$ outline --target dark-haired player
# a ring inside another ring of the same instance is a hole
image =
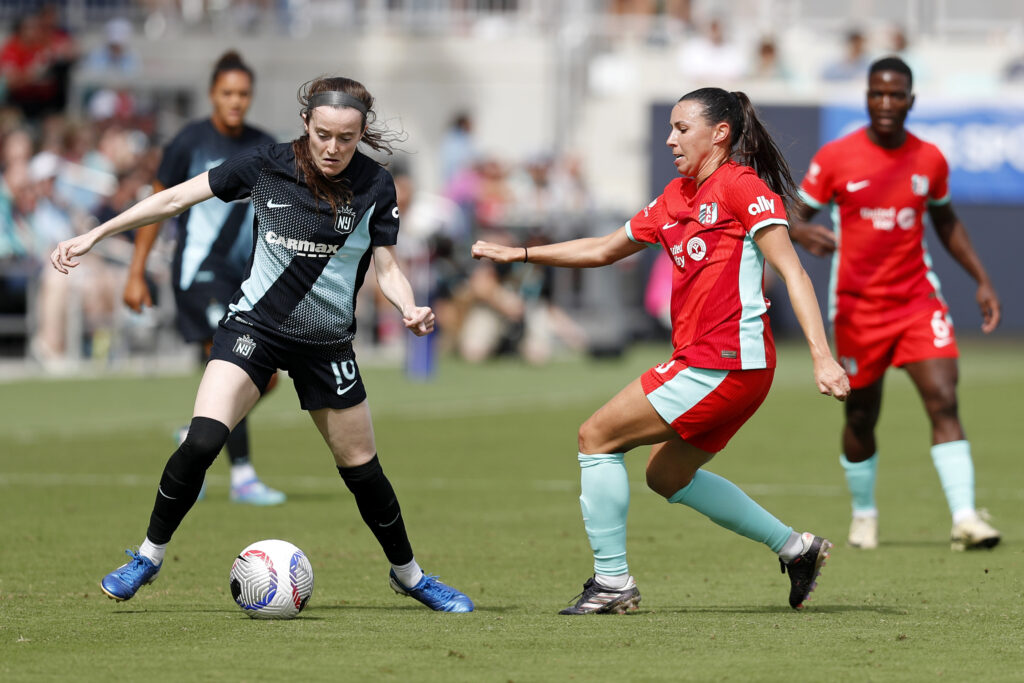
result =
[[[840,460],[852,498],[853,517],[848,539],[851,546],[868,549],[878,545],[878,514],[874,497],[878,458],[875,427],[880,413],[884,372],[891,365],[905,370],[919,392],[931,424],[931,454],[952,514],[951,544],[954,550],[996,546],[1001,536],[975,509],[973,464],[969,445],[959,419],[957,402],[958,352],[952,323],[924,242],[924,217],[927,213],[943,246],[978,284],[976,297],[983,317],[982,331],[993,332],[1000,320],[1000,304],[995,290],[950,202],[948,164],[938,148],[906,131],[905,120],[914,103],[912,71],[900,58],[887,56],[869,66],[867,97],[869,125],[822,147],[812,161],[801,188],[807,207],[796,213],[791,237],[817,256],[834,252],[830,300],[837,354],[849,374],[852,391],[846,403]],[[835,204],[835,234],[820,225],[807,223],[815,211]]]
[[[775,552],[790,581],[789,605],[801,609],[813,587],[832,544],[818,535],[795,532],[726,479],[702,469],[756,411],[768,393],[775,370],[775,349],[763,291],[764,263],[770,263],[784,281],[811,352],[815,384],[820,392],[843,400],[849,390],[846,374],[831,355],[814,291],[788,237],[785,205],[797,192],[787,165],[744,93],[706,87],[683,95],[671,112],[668,144],[680,176],[624,226],[605,236],[526,248],[476,242],[472,256],[504,263],[519,261],[575,268],[605,266],[650,246],[667,251],[674,263],[671,307],[673,355],[635,380],[595,412],[578,430],[582,512],[594,559],[594,577],[588,578],[575,604],[562,610],[561,614],[622,613],[636,608],[641,596],[626,562],[626,522],[630,495],[624,453],[641,445],[652,445],[646,473],[648,486],[669,501],[695,509],[726,529],[761,543]]]
[[[418,306],[395,253],[400,218],[392,175],[356,147],[360,142],[379,152],[391,152],[389,132],[377,124],[373,98],[361,83],[345,78],[318,78],[306,84],[300,94],[303,135],[289,143],[258,146],[146,199],[85,234],[59,244],[50,257],[54,268],[66,274],[101,238],[164,219],[215,196],[227,203],[250,197],[254,208],[254,244],[246,274],[217,330],[197,396],[188,436],[165,464],[144,542],[128,562],[102,579],[103,592],[116,600],[127,600],[158,575],[169,540],[198,497],[205,473],[226,441],[232,428],[252,409],[278,368],[289,371],[302,408],[307,410],[332,453],[340,475],[355,498],[361,517],[376,537],[390,564],[390,587],[398,593],[412,596],[435,611],[472,612],[474,604],[467,596],[422,571],[413,554],[397,497],[378,460],[369,404],[352,345],[355,332],[355,300],[372,258],[380,291],[400,311],[405,327],[420,337],[434,331],[435,317],[430,308]]]
[[[177,234],[172,273],[178,328],[186,341],[200,344],[204,362],[208,360],[214,334],[228,304],[241,283],[252,248],[252,205],[246,200],[226,204],[216,201],[203,202],[185,211],[177,220]],[[274,142],[274,138],[244,121],[252,100],[254,74],[235,51],[229,51],[220,57],[211,72],[209,94],[212,110],[210,117],[188,123],[164,148],[154,187],[155,192],[176,185],[219,164],[238,153],[256,146]],[[275,505],[285,502],[285,494],[267,486],[259,479],[251,462],[247,422],[244,418],[230,433],[225,449],[230,460],[231,501],[254,505]],[[125,304],[137,312],[153,304],[145,278],[146,261],[159,232],[160,224],[139,228],[136,234],[134,254],[123,296]]]

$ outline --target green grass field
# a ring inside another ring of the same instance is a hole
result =
[[[398,492],[419,562],[475,599],[478,611],[468,615],[435,614],[387,588],[387,563],[362,522],[318,435],[285,380],[252,414],[254,459],[265,480],[291,496],[286,506],[268,509],[241,507],[227,501],[227,464],[219,459],[210,471],[208,496],[189,515],[171,546],[160,579],[127,603],[110,602],[98,589],[98,579],[125,559],[121,551],[142,541],[160,470],[173,447],[171,433],[188,416],[198,376],[0,383],[0,681],[77,680],[587,681],[734,680],[1021,680],[1024,676],[1024,524],[1019,409],[1024,376],[1020,342],[966,342],[961,367],[961,412],[975,455],[979,504],[990,509],[1005,541],[993,552],[951,553],[948,510],[928,454],[929,432],[921,405],[903,373],[890,372],[879,433],[882,546],[872,553],[844,548],[849,506],[837,458],[841,407],[815,393],[804,350],[783,348],[775,384],[766,404],[708,468],[733,480],[789,525],[829,536],[837,545],[807,609],[797,613],[787,606],[788,583],[771,551],[719,528],[688,508],[668,505],[643,485],[644,451],[627,458],[633,488],[629,562],[644,597],[639,612],[626,616],[572,618],[557,616],[592,570],[579,510],[575,438],[578,424],[629,380],[662,358],[665,348],[638,348],[620,361],[569,360],[534,369],[509,360],[478,367],[444,362],[435,382],[410,385],[397,369],[364,367],[382,461]],[[234,555],[252,540],[285,537],[308,553],[316,573],[316,590],[305,612],[292,622],[251,621],[230,598],[227,577]]]

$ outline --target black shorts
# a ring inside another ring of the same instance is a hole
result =
[[[178,328],[185,341],[192,343],[204,342],[213,338],[218,328],[219,323],[238,289],[237,283],[213,281],[208,283],[195,284],[187,290],[174,289],[177,314],[176,319]]]
[[[286,370],[293,381],[302,409],[309,411],[325,408],[342,409],[357,405],[366,399],[366,392],[351,346],[340,352],[336,358],[327,360],[289,349],[257,332],[250,326],[233,318],[221,322],[214,338],[209,360],[221,360],[234,364],[246,372],[262,394],[276,370]]]

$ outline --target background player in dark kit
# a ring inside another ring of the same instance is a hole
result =
[[[207,361],[218,324],[242,281],[252,247],[252,207],[248,199],[230,203],[209,200],[187,210],[178,216],[172,279],[177,311],[177,323],[184,340],[201,344],[203,362]],[[210,117],[188,123],[165,147],[154,186],[155,193],[178,184],[249,148],[275,142],[270,135],[245,123],[244,119],[252,101],[254,74],[237,53],[231,50],[220,57],[211,72],[209,94],[212,110]],[[231,501],[256,505],[273,505],[283,503],[287,496],[267,486],[259,479],[251,462],[247,418],[243,419],[230,433],[225,449],[231,463]],[[134,253],[123,295],[124,303],[137,313],[153,303],[145,277],[148,256],[158,236],[160,227],[158,223],[139,228],[135,234]],[[179,441],[188,429],[182,428]]]

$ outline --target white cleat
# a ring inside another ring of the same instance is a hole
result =
[[[980,510],[979,513],[954,525],[951,532],[951,550],[958,551],[995,547],[1001,539],[1000,533],[987,522],[988,514]]]
[[[851,523],[848,538],[848,544],[852,547],[863,549],[875,549],[878,545],[878,516],[853,516]]]

